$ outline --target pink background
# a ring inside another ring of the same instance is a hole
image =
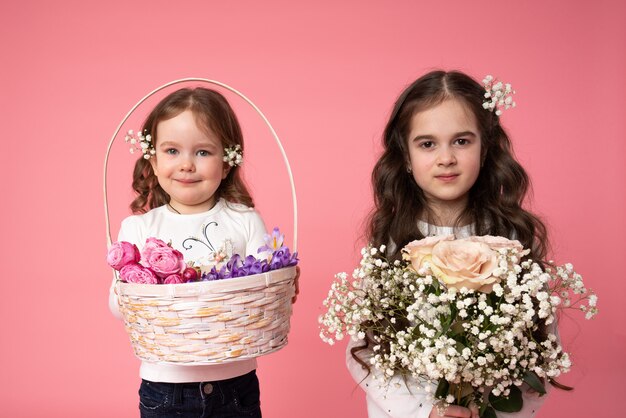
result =
[[[106,251],[101,191],[103,154],[112,132],[129,108],[149,90],[172,79],[190,76],[214,78],[240,89],[262,108],[283,141],[296,177],[300,211],[301,295],[295,307],[289,346],[259,361],[263,410],[266,417],[365,417],[364,397],[345,370],[343,347],[326,347],[318,338],[317,317],[334,272],[352,269],[358,259],[362,219],[371,206],[369,175],[380,148],[379,138],[395,97],[410,81],[432,68],[461,69],[479,78],[490,72],[514,84],[518,108],[503,116],[519,158],[534,180],[533,209],[545,218],[551,230],[556,260],[573,262],[599,296],[601,315],[592,323],[566,319],[561,332],[576,365],[561,382],[575,386],[573,394],[554,390],[538,417],[622,416],[626,349],[624,257],[625,210],[626,8],[621,1],[310,1],[231,1],[114,1],[3,1],[0,7],[2,130],[2,281],[0,365],[1,374],[0,415],[8,417],[137,416],[138,365],[122,326],[107,310],[107,295],[111,274],[103,259]],[[240,113],[249,144],[248,177],[268,227],[279,224],[291,235],[289,200],[285,172],[269,134],[249,110],[231,95],[231,100]],[[130,198],[130,159],[124,146],[118,144],[112,153],[111,196],[114,235]],[[145,106],[128,128],[136,127],[147,110]]]

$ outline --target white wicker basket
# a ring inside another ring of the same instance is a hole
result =
[[[115,270],[117,295],[124,323],[136,356],[143,360],[162,363],[185,364],[210,364],[249,359],[273,352],[285,346],[290,326],[291,302],[294,292],[295,267],[289,267],[266,273],[231,279],[180,284],[141,285],[121,282]],[[124,123],[138,106],[155,93],[175,84],[190,82],[199,82],[220,86],[238,95],[254,108],[269,128],[282,154],[290,180],[294,214],[293,251],[297,251],[297,204],[292,173],[283,147],[270,123],[260,110],[243,94],[229,86],[217,81],[201,78],[186,78],[173,81],[157,88],[144,97],[127,113],[110,140],[104,162],[104,198],[107,240],[109,247],[112,242],[111,237],[107,193],[107,173],[108,159],[113,143]]]

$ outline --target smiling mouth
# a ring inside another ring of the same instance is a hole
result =
[[[434,176],[438,179],[445,182],[452,181],[456,179],[459,175],[457,174],[450,174],[448,175],[444,175]]]
[[[191,184],[199,182],[199,180],[183,179],[176,179],[174,180],[180,183],[187,184]]]

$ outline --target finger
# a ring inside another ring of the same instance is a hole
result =
[[[471,418],[479,418],[479,409],[475,404],[471,404],[469,408],[471,412]]]
[[[472,412],[467,408],[459,406],[453,405],[451,405],[446,408],[444,416],[447,417],[470,418],[471,418]]]
[[[300,267],[298,266],[296,266],[296,274],[294,279],[294,283],[295,289],[294,295],[292,298],[292,303],[293,305],[296,301],[299,294],[299,285]]]
[[[299,292],[299,281],[300,273],[301,271],[299,266],[296,266],[296,273],[294,281],[296,288],[296,294],[300,293]]]

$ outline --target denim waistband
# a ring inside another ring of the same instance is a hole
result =
[[[175,401],[179,401],[182,398],[209,398],[218,397],[222,403],[230,402],[233,392],[231,388],[245,382],[246,380],[255,378],[256,371],[254,370],[246,374],[232,378],[222,380],[214,381],[179,383],[153,382],[141,379],[160,392],[170,394]]]

